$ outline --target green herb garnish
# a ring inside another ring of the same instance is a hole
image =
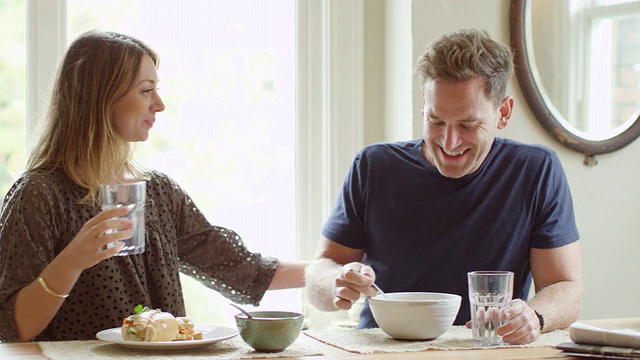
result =
[[[140,304],[138,304],[138,305],[134,307],[134,314],[137,315],[143,312],[151,310],[149,308]]]

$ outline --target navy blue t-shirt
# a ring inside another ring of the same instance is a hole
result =
[[[322,230],[323,236],[347,247],[364,250],[367,264],[376,272],[376,282],[385,292],[424,291],[454,293],[462,296],[462,304],[454,324],[461,325],[470,319],[466,272],[484,270],[508,270],[514,272],[514,298],[526,299],[531,281],[529,254],[530,248],[556,248],[573,242],[579,239],[569,187],[559,160],[554,152],[544,146],[523,144],[508,139],[496,138],[483,164],[473,173],[458,179],[444,177],[424,157],[421,150],[422,139],[403,142],[369,145],[357,154],[345,179],[342,191]],[[377,327],[367,303],[361,315],[358,328]]]

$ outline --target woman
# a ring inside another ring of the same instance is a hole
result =
[[[238,303],[258,304],[266,290],[303,286],[304,264],[283,262],[249,252],[238,235],[231,230],[210,225],[185,192],[166,175],[156,171],[147,171],[133,163],[130,143],[146,140],[155,120],[155,114],[166,108],[157,92],[157,77],[158,56],[145,43],[128,36],[111,32],[90,31],[82,35],[71,44],[59,69],[54,86],[48,115],[36,145],[30,155],[25,173],[16,182],[5,197],[0,216],[0,324],[0,341],[38,341],[93,339],[96,332],[121,325],[122,318],[129,315],[137,304],[158,308],[178,316],[186,315],[178,272],[186,273]],[[118,217],[127,213],[123,208],[100,211],[97,190],[100,183],[126,182],[146,179],[145,232],[146,251],[140,255],[114,256],[121,247],[106,248],[105,244],[131,237],[132,223]]]

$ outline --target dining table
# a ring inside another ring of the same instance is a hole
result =
[[[535,347],[521,347],[517,346],[509,347],[454,350],[434,350],[403,352],[368,353],[364,354],[347,351],[301,334],[301,337],[305,336],[305,341],[311,341],[317,353],[313,355],[292,357],[283,357],[271,353],[269,359],[305,359],[309,360],[334,359],[376,359],[391,360],[432,359],[475,359],[479,360],[500,359],[583,359],[582,357],[575,357],[567,355],[553,346]],[[37,360],[48,359],[38,342],[26,342],[24,343],[0,343],[0,360]],[[580,320],[581,323],[592,325],[606,330],[625,329],[640,331],[640,318],[619,318],[613,319]],[[97,340],[93,340],[86,343],[100,342]],[[194,356],[194,358],[202,358],[202,356]]]

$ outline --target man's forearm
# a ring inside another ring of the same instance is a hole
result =
[[[311,304],[319,310],[324,311],[334,311],[338,310],[333,302],[335,296],[335,287],[336,289],[335,278],[341,273],[341,265],[327,258],[323,258],[312,261],[307,267],[305,274],[305,280],[307,295]]]
[[[544,317],[544,332],[547,332],[559,329],[564,329],[577,320],[580,314],[582,297],[582,284],[578,281],[562,281],[543,288],[530,300],[528,304]]]

